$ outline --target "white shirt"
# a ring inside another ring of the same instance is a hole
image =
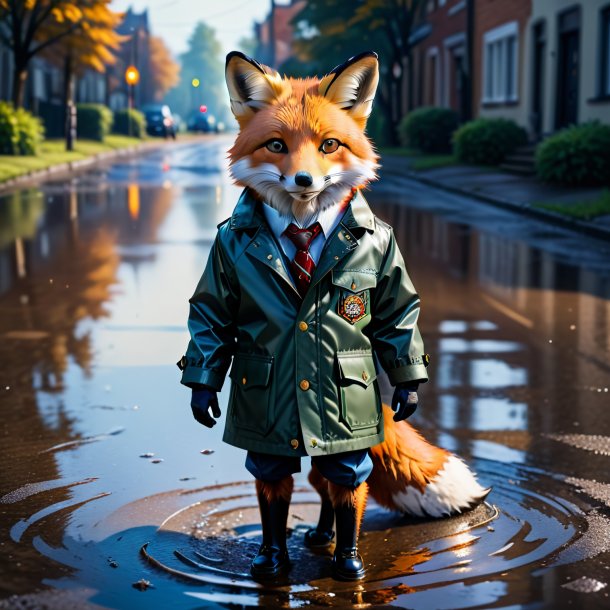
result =
[[[339,222],[349,203],[349,200],[340,202],[329,207],[320,212],[316,220],[312,221],[311,225],[316,221],[320,223],[322,230],[312,241],[310,245],[309,252],[316,266],[318,262],[323,248],[326,241]],[[289,260],[293,260],[297,250],[295,245],[287,236],[282,234],[291,222],[295,223],[299,228],[302,228],[295,218],[281,215],[277,210],[264,202],[263,208],[264,214],[268,224],[274,236],[287,256]]]

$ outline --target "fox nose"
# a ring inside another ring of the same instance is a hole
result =
[[[298,186],[306,187],[311,186],[313,182],[313,179],[310,173],[302,171],[296,173],[294,180]]]

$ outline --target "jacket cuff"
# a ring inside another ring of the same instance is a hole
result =
[[[387,372],[390,383],[394,386],[401,383],[405,383],[417,381],[423,383],[428,380],[428,376],[426,366],[422,364],[417,364],[415,365],[406,365],[401,367],[388,370]]]
[[[183,369],[181,381],[182,384],[190,387],[195,384],[205,385],[218,392],[221,391],[225,376],[217,371],[193,366],[188,366]]]

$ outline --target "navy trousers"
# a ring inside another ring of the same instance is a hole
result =
[[[366,480],[372,471],[373,463],[367,448],[343,453],[312,457],[311,461],[325,478],[335,484],[354,489]],[[274,482],[301,471],[300,457],[278,456],[248,451],[245,465],[248,471],[258,480],[269,482]]]

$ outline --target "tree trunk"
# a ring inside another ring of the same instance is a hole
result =
[[[64,106],[64,133],[66,146],[66,150],[70,151],[74,150],[74,142],[76,138],[76,124],[75,119],[76,115],[74,111],[74,87],[73,64],[71,53],[69,51],[64,58],[64,86],[63,90]]]
[[[13,105],[17,108],[22,107],[24,103],[25,86],[28,74],[27,69],[27,64],[22,65],[15,61],[13,75],[13,84],[12,97]]]

